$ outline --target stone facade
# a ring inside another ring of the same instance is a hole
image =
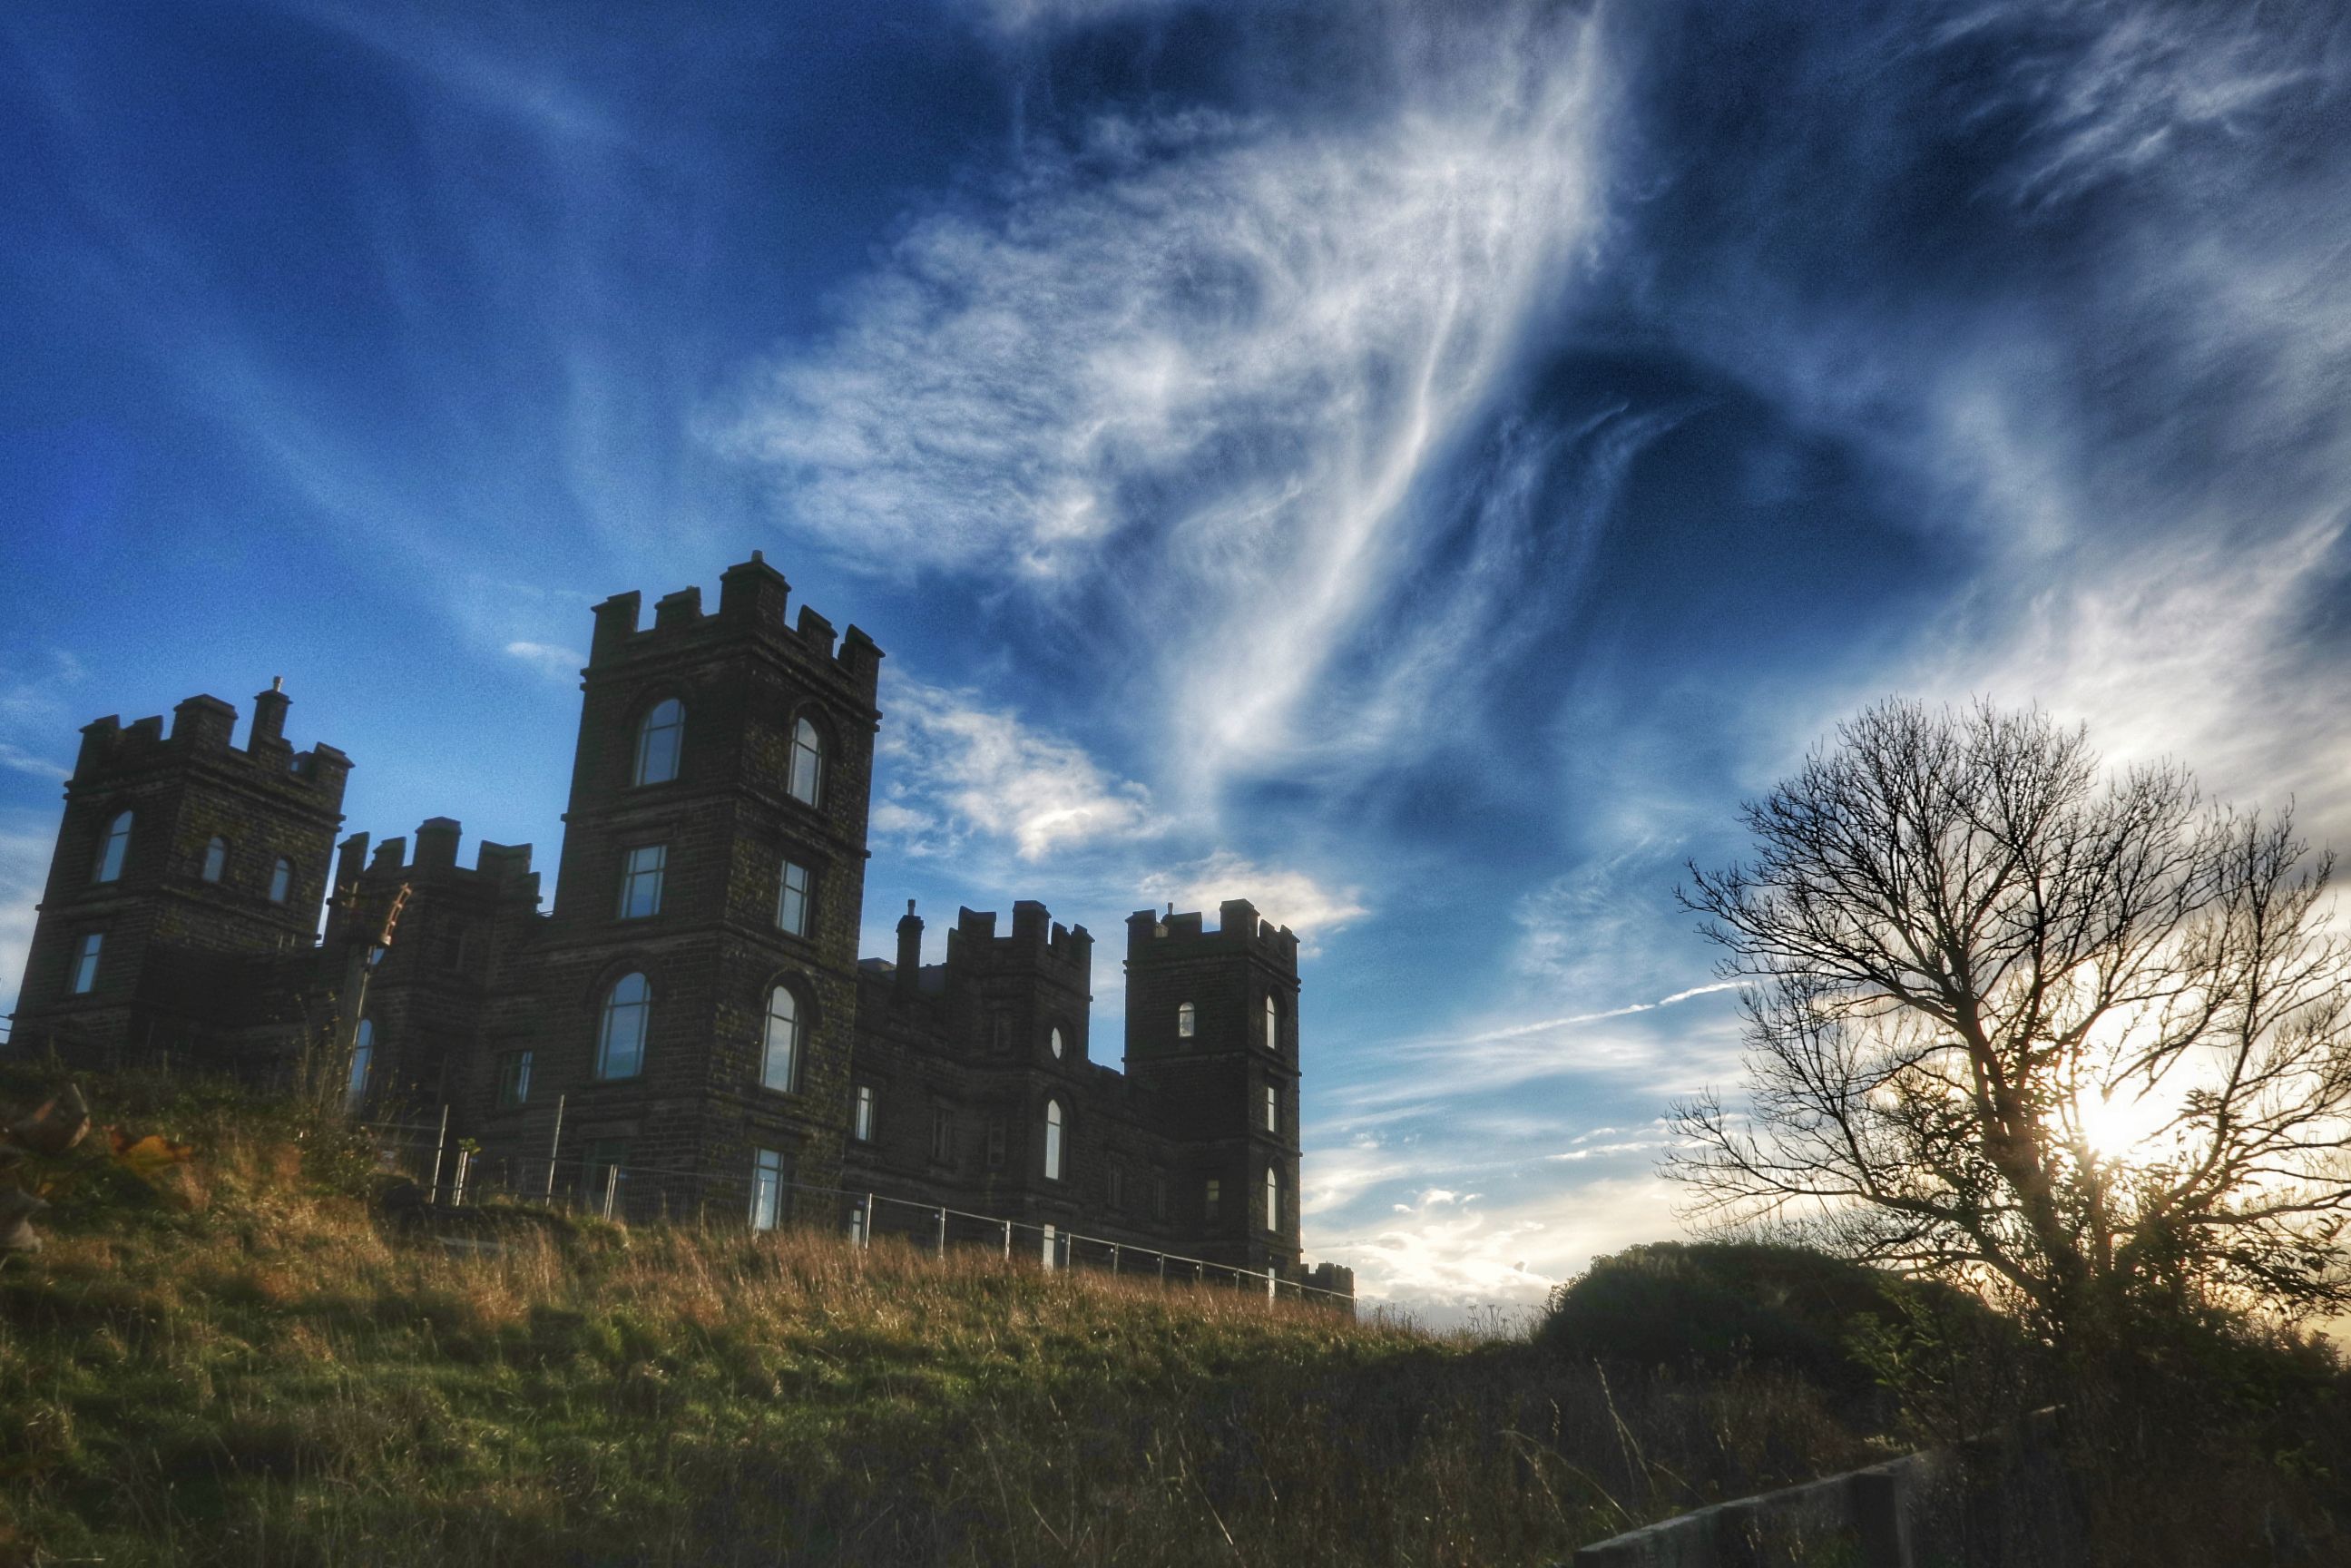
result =
[[[612,1193],[622,1209],[837,1220],[870,1193],[1350,1290],[1345,1270],[1303,1270],[1299,1245],[1297,939],[1233,899],[1209,931],[1199,914],[1139,912],[1128,920],[1124,1072],[1099,1059],[1090,1021],[1092,936],[1023,900],[1010,916],[960,910],[938,964],[923,963],[924,925],[910,902],[893,958],[859,958],[880,649],[806,608],[788,618],[788,583],[756,554],[726,572],[715,612],[693,588],[662,598],[647,628],[634,591],[597,606],[555,898],[544,912],[529,847],[485,843],[461,866],[459,823],[434,817],[406,840],[341,841],[321,941],[314,934],[350,761],[329,746],[296,755],[282,737],[287,698],[263,693],[246,747],[233,746],[234,709],[209,696],[181,704],[168,738],[159,719],[91,724],[73,777],[15,1026],[16,1045],[100,1063],[168,1053],[261,1077],[327,1053],[361,1111],[439,1113],[515,1186]]]

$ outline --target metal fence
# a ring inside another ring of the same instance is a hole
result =
[[[1171,1284],[1212,1285],[1261,1293],[1270,1298],[1353,1305],[1353,1295],[1290,1280],[1270,1269],[1252,1269],[1087,1234],[1057,1224],[988,1215],[872,1190],[822,1186],[785,1179],[780,1171],[744,1176],[600,1159],[592,1151],[565,1157],[485,1157],[462,1145],[449,1145],[445,1112],[440,1123],[368,1123],[378,1142],[382,1167],[415,1181],[430,1203],[462,1208],[494,1201],[532,1202],[632,1224],[719,1223],[758,1229],[811,1228],[830,1230],[865,1249],[878,1237],[894,1237],[943,1260],[951,1248],[1032,1260],[1048,1269],[1082,1269]]]

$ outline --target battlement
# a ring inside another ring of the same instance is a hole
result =
[[[1136,911],[1128,919],[1130,962],[1164,959],[1182,955],[1240,948],[1259,953],[1289,975],[1296,972],[1299,938],[1286,926],[1276,926],[1262,918],[1248,899],[1230,899],[1219,905],[1219,927],[1206,930],[1202,913]]]
[[[756,549],[749,560],[731,567],[722,575],[719,608],[705,613],[699,587],[688,587],[663,596],[655,603],[653,627],[641,630],[642,593],[632,591],[615,595],[594,607],[595,624],[589,664],[591,669],[694,643],[754,634],[770,636],[800,649],[813,661],[835,669],[853,688],[870,698],[876,688],[882,652],[863,631],[853,625],[839,634],[828,618],[802,605],[796,623],[788,619],[789,584]]]
[[[1081,978],[1090,975],[1092,937],[1083,925],[1066,927],[1051,921],[1046,905],[1027,899],[1015,903],[1010,934],[998,936],[997,913],[959,908],[956,925],[949,932],[948,964],[996,970],[1019,967],[1058,967],[1075,972]]]
[[[285,716],[290,703],[277,680],[258,696],[245,747],[234,746],[237,712],[230,703],[203,693],[176,704],[168,737],[161,716],[149,716],[124,726],[118,716],[108,716],[85,726],[70,783],[78,786],[110,784],[121,777],[160,766],[199,760],[248,769],[255,781],[276,787],[289,785],[315,791],[325,807],[338,809],[352,763],[339,748],[321,743],[297,754],[283,736]]]
[[[409,860],[407,837],[392,837],[375,846],[372,859],[369,858],[370,835],[364,832],[349,835],[339,847],[338,885],[347,885],[359,878],[438,881],[479,879],[499,885],[536,881],[531,869],[532,845],[503,845],[485,840],[477,843],[475,864],[469,868],[456,863],[463,825],[453,818],[436,817],[426,820],[416,831],[416,853],[413,862]]]

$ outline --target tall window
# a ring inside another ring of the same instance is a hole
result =
[[[641,1072],[648,1030],[650,1009],[650,986],[643,973],[632,973],[616,981],[607,995],[601,1025],[596,1076],[604,1080],[632,1078]]]
[[[776,919],[778,928],[789,935],[805,937],[809,933],[809,912],[810,875],[807,868],[788,860],[782,864]]]
[[[93,873],[93,882],[100,883],[110,883],[119,879],[123,868],[132,821],[132,812],[124,810],[111,820],[102,839]]]
[[[1062,1111],[1057,1100],[1049,1100],[1046,1107],[1044,1124],[1044,1176],[1046,1179],[1060,1180],[1062,1175]]]
[[[788,789],[793,798],[811,806],[819,804],[820,798],[822,762],[822,748],[819,733],[810,719],[802,716],[795,723],[789,758]]]
[[[852,1134],[859,1142],[872,1142],[875,1130],[875,1092],[871,1085],[860,1085],[855,1090],[852,1124]]]
[[[1276,1001],[1271,996],[1268,996],[1265,1002],[1264,1018],[1264,1044],[1269,1051],[1279,1051],[1279,1013]]]
[[[788,1183],[787,1168],[782,1153],[774,1150],[759,1149],[756,1151],[751,1193],[749,1224],[754,1230],[772,1230],[778,1226],[784,1208],[783,1195]]]
[[[1218,1178],[1207,1178],[1205,1184],[1204,1196],[1204,1219],[1212,1225],[1221,1218],[1221,1184]]]
[[[1268,1166],[1265,1178],[1265,1228],[1270,1231],[1278,1231],[1280,1227],[1280,1201],[1279,1172],[1274,1166]]]
[[[529,1050],[507,1052],[500,1059],[497,1095],[497,1104],[504,1109],[517,1108],[527,1103],[529,1092],[533,1057]]]
[[[1195,1038],[1196,1028],[1196,1015],[1195,1004],[1189,1001],[1180,1003],[1177,1011],[1177,1038],[1187,1040]]]
[[[1107,1207],[1113,1210],[1123,1210],[1124,1202],[1124,1186],[1123,1167],[1113,1162],[1105,1172],[1105,1199]]]
[[[953,1164],[953,1129],[952,1113],[945,1108],[935,1107],[932,1119],[930,1156],[933,1162],[942,1165]]]
[[[371,1074],[374,1028],[372,1019],[362,1018],[357,1027],[347,1086],[346,1103],[348,1109],[357,1110],[364,1101]]]
[[[218,835],[208,840],[200,875],[204,882],[218,883],[224,877],[228,846],[225,840]]]
[[[274,863],[268,894],[270,901],[281,904],[287,903],[290,894],[293,868],[289,860],[282,856],[277,858]]]
[[[675,698],[663,700],[645,715],[638,732],[632,782],[639,786],[671,781],[676,777],[682,740],[683,707]]]
[[[1278,1088],[1269,1085],[1263,1090],[1265,1127],[1268,1132],[1280,1133],[1280,1101]]]
[[[804,1027],[799,1000],[791,989],[779,984],[771,988],[768,1003],[764,1030],[762,1084],[768,1089],[788,1092],[795,1090]]]
[[[1062,1031],[1057,1024],[1050,1030],[1050,1048],[1052,1058],[1057,1061],[1062,1058],[1064,1051],[1064,1040]]]
[[[70,992],[74,995],[88,995],[94,988],[102,945],[102,933],[90,933],[84,936],[78,946],[71,977]]]
[[[665,863],[665,845],[651,845],[632,848],[626,852],[619,900],[618,917],[623,919],[648,917],[659,912]]]

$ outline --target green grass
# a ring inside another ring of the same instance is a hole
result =
[[[0,1269],[0,1562],[335,1563],[1548,1563],[1631,1523],[1873,1458],[1791,1379],[1616,1377],[1519,1341],[1441,1335],[1220,1290],[1172,1289],[963,1254],[941,1262],[893,1244],[861,1252],[834,1236],[582,1227],[467,1257],[381,1233],[355,1191],[352,1150],[327,1125],[238,1098],[95,1084],[101,1121],[112,1097],[200,1144],[205,1207],[179,1214],[126,1178],[93,1179],[59,1199],[47,1249]]]

